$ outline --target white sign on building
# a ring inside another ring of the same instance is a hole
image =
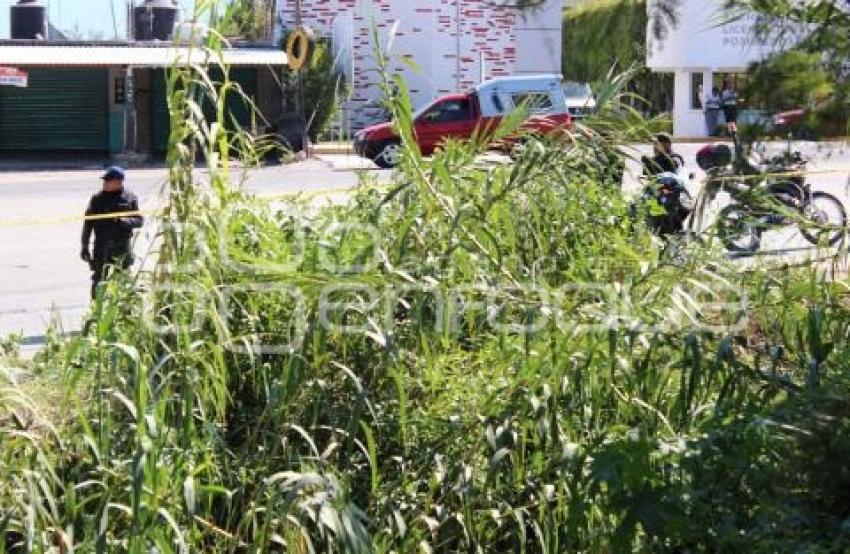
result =
[[[0,86],[12,86],[24,88],[28,87],[28,73],[19,69],[10,67],[0,67]]]

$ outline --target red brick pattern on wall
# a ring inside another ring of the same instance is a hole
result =
[[[393,69],[405,75],[416,108],[438,95],[470,89],[480,81],[480,60],[483,54],[487,78],[512,74],[516,58],[515,30],[518,17],[515,11],[496,7],[489,0],[302,0],[302,22],[326,37],[332,37],[335,17],[349,13],[354,22],[352,96],[348,105],[353,127],[358,128],[370,123],[376,115],[360,108],[380,96],[374,59],[373,27],[386,45],[391,28],[397,29],[391,51]],[[295,10],[293,0],[279,1],[281,21],[286,28],[295,27]],[[423,70],[417,73],[399,61],[401,57],[409,57]]]

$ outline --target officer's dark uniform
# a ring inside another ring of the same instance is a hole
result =
[[[672,140],[670,136],[665,133],[658,133],[653,137],[653,141],[656,145],[660,145],[664,151],[660,152],[656,149],[654,157],[642,156],[641,161],[643,168],[643,175],[646,177],[652,177],[657,176],[663,173],[677,173],[684,165],[684,159],[679,155],[672,152],[671,147]]]
[[[82,233],[82,258],[88,262],[93,272],[91,294],[93,299],[96,295],[97,286],[106,276],[109,267],[113,266],[128,269],[132,264],[131,241],[133,230],[143,226],[143,217],[139,215],[128,215],[114,218],[85,220]],[[113,192],[101,191],[92,196],[86,211],[86,216],[126,212],[135,212],[139,211],[138,198],[131,192],[124,189]],[[123,179],[123,170],[111,167],[103,177],[104,179],[115,178]],[[89,245],[92,233],[94,233],[94,249],[89,256]]]
[[[662,236],[675,234],[681,231],[685,220],[690,212],[690,208],[685,208],[681,202],[682,194],[689,198],[689,194],[683,187],[672,186],[670,181],[662,178],[665,173],[677,173],[684,165],[684,158],[670,150],[671,138],[663,133],[655,136],[655,142],[662,145],[665,151],[657,151],[653,157],[643,156],[641,160],[643,168],[644,177],[649,178],[643,193],[642,199],[654,198],[665,210],[665,214],[650,215],[648,219],[649,226],[657,235]],[[636,216],[636,205],[632,206],[632,213]]]
[[[662,173],[677,173],[684,165],[684,159],[679,155],[674,153],[670,154],[660,153],[651,158],[646,156],[642,157],[643,172],[645,176],[656,176]]]

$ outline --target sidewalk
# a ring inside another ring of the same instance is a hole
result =
[[[324,142],[316,144],[310,146],[310,152],[312,156],[331,155],[355,155],[354,147],[352,142],[343,142],[337,141],[335,142]]]
[[[111,164],[111,159],[108,155],[100,154],[78,153],[21,153],[13,155],[5,153],[0,157],[0,172],[28,172],[74,170],[99,170]]]
[[[165,162],[161,159],[146,159],[126,160],[104,155],[71,153],[65,154],[37,154],[27,153],[12,157],[8,155],[0,156],[0,175],[7,173],[27,173],[69,171],[99,171],[113,163],[137,170],[165,169]],[[836,155],[844,157],[850,150],[850,137],[818,142],[792,141],[792,149],[800,151],[815,164]],[[359,157],[355,152],[351,141],[333,141],[310,145],[310,155],[315,159],[330,161],[343,157],[359,161]],[[697,145],[730,141],[728,137],[674,137],[674,144],[689,150]],[[787,141],[770,141],[765,143],[769,151],[778,151],[787,148]],[[371,163],[359,164],[349,161],[341,164],[347,168],[362,169],[373,167]],[[648,145],[640,144],[628,144],[622,146],[639,149]]]
[[[12,156],[7,154],[0,156],[0,174],[9,173],[26,173],[72,171],[100,171],[111,165],[119,165],[128,169],[139,170],[149,170],[162,169],[166,167],[165,160],[161,158],[150,158],[141,156],[131,159],[101,154],[71,153],[46,153],[42,154],[24,153]],[[313,157],[317,157],[325,155],[355,155],[352,144],[343,142],[330,142],[311,145],[310,152]],[[232,167],[238,167],[238,160],[231,160]],[[198,163],[197,168],[205,167],[203,163]],[[265,165],[278,165],[275,163],[269,163]]]

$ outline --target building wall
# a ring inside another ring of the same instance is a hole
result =
[[[139,68],[134,70],[135,101],[136,113],[136,147],[137,151],[148,153],[151,151],[152,117],[152,72],[158,70],[149,68]]]
[[[282,92],[279,75],[281,70],[278,68],[258,67],[257,70],[257,93],[255,101],[257,108],[262,116],[262,120],[257,121],[258,126],[265,127],[276,124],[281,114],[282,106],[281,96]]]
[[[124,104],[116,103],[116,82],[119,80],[124,81],[124,70],[120,67],[111,67],[108,73],[109,137],[110,153],[114,154],[122,151],[126,145],[127,132],[126,127],[127,124]]]
[[[703,93],[711,84],[716,73],[744,73],[751,62],[763,59],[774,51],[774,46],[756,41],[753,26],[755,21],[752,16],[728,23],[722,23],[724,0],[682,0],[679,6],[678,23],[670,26],[664,38],[655,38],[650,20],[647,30],[647,66],[654,71],[673,73],[675,77],[673,118],[674,133],[679,136],[705,136],[707,132],[703,110],[693,102],[694,94],[700,95],[694,83],[703,83]],[[646,3],[650,14],[656,0],[651,0]]]
[[[652,30],[652,21],[648,22],[647,37],[647,67],[659,71],[673,71],[685,68],[693,68],[732,72],[745,69],[752,62],[762,59],[774,50],[772,46],[755,40],[755,16],[750,16],[731,22],[723,23],[725,0],[682,0],[678,9],[677,24],[669,26],[665,37],[656,38]],[[651,11],[658,0],[649,0],[646,9]]]
[[[351,95],[344,107],[349,117],[351,128],[356,129],[379,119],[381,111],[374,102],[381,97],[375,53],[375,35],[382,50],[389,53],[391,72],[403,74],[415,108],[421,107],[438,95],[470,89],[483,78],[522,73],[539,72],[560,73],[561,0],[551,0],[538,14],[523,17],[518,11],[498,7],[490,0],[302,0],[302,22],[334,41],[340,69],[351,76]],[[286,29],[296,25],[294,0],[279,1],[280,21]],[[414,64],[405,63],[408,57]]]
[[[540,9],[525,11],[518,18],[515,30],[517,51],[516,58],[515,73],[531,74],[536,73],[561,73],[561,66],[563,7],[562,2],[547,2]]]

